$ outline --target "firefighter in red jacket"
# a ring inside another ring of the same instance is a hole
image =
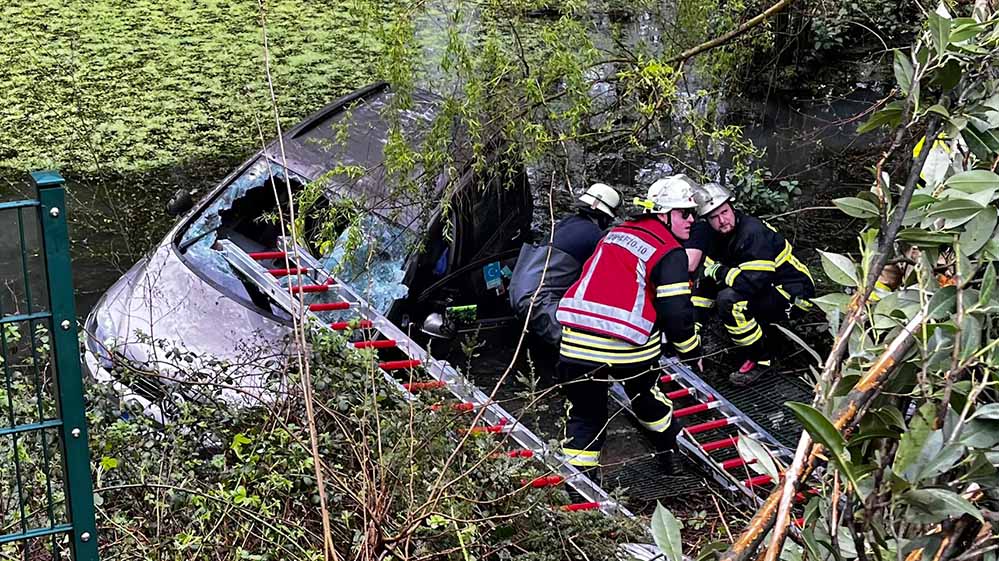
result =
[[[587,471],[597,467],[608,417],[607,401],[609,382],[620,381],[631,400],[633,411],[650,434],[659,459],[668,472],[672,472],[679,422],[674,421],[672,402],[658,389],[658,367],[664,335],[668,346],[683,359],[692,359],[700,354],[700,339],[695,327],[686,255],[680,242],[689,236],[696,205],[693,197],[696,184],[683,174],[657,180],[649,189],[645,199],[634,199],[641,212],[610,230],[584,265],[582,274],[561,299],[556,316],[563,327],[558,368],[568,402],[565,440],[562,451],[572,465]]]

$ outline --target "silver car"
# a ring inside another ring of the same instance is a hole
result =
[[[447,173],[411,172],[418,189],[394,190],[384,151],[395,122],[408,145],[419,148],[434,126],[442,102],[430,93],[416,91],[409,110],[392,109],[393,93],[386,84],[374,84],[337,100],[303,121],[231,173],[172,228],[163,241],[106,291],[86,320],[85,366],[97,381],[114,384],[147,407],[163,398],[163,386],[193,370],[182,362],[203,361],[228,365],[224,396],[240,400],[265,384],[259,373],[279,362],[288,350],[291,318],[251,283],[234,271],[220,251],[220,240],[228,240],[247,252],[274,250],[282,233],[276,214],[309,185],[320,185],[316,209],[339,205],[361,210],[361,229],[347,229],[329,219],[332,213],[313,213],[300,221],[309,240],[322,231],[326,240],[339,236],[336,243],[311,248],[320,262],[390,319],[401,324],[417,322],[445,305],[478,304],[482,310],[502,309],[504,297],[482,270],[510,262],[529,232],[532,207],[530,190],[522,167],[504,158],[506,144],[487,144],[486,166],[473,166],[467,141],[460,132],[446,139],[457,164]],[[133,374],[123,386],[117,372],[124,363]]]

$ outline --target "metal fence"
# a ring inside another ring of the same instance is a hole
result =
[[[0,559],[53,559],[98,560],[97,541],[77,329],[66,217],[64,180],[57,172],[38,172],[30,174],[37,194],[35,199],[0,203],[0,362],[0,512]]]

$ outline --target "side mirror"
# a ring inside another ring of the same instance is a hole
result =
[[[456,331],[453,324],[449,321],[440,313],[432,313],[426,317],[422,324],[421,329],[422,332],[432,337],[447,340],[455,337]]]
[[[172,216],[178,216],[185,213],[193,207],[194,203],[191,192],[184,189],[178,189],[167,203],[166,208],[167,212]]]

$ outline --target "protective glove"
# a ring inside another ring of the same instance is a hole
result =
[[[717,281],[716,276],[721,267],[721,262],[713,261],[705,265],[704,271],[704,275],[707,277]]]

